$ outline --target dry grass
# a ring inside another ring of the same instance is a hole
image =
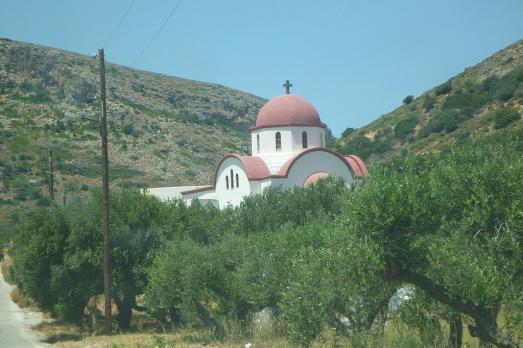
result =
[[[56,322],[47,323],[45,322],[41,323],[33,327],[33,328],[41,333],[43,337],[43,341],[49,343],[55,343],[61,341],[80,341],[83,337],[80,333],[80,328],[75,324],[59,322]]]
[[[10,295],[11,299],[21,308],[28,308],[30,311],[35,312],[41,312],[43,316],[43,318],[47,319],[51,319],[51,315],[47,312],[43,312],[39,307],[34,301],[33,299],[32,299],[21,291],[16,287],[14,287]]]
[[[30,308],[34,306],[34,304],[32,300],[27,296],[20,291],[16,286],[11,292],[10,296],[13,301],[14,302],[21,308]]]
[[[6,282],[10,284],[13,284],[12,278],[11,277],[9,268],[11,267],[13,263],[13,259],[11,258],[7,258],[0,262],[0,266],[3,277]]]
[[[252,343],[254,348],[289,348],[298,346],[280,337],[268,335],[261,337],[251,337],[247,338],[237,335],[222,342],[213,339],[209,331],[186,328],[179,329],[173,333],[138,332],[112,335],[97,335],[81,334],[78,326],[58,322],[41,324],[35,328],[42,333],[47,343],[53,343],[56,348],[78,348],[82,347],[99,348],[192,348],[211,347],[221,348],[230,347],[244,347],[246,343]],[[381,347],[395,348],[399,346],[422,347],[418,331],[388,322],[381,338],[363,337],[356,346],[376,347],[378,343]],[[344,347],[353,347],[349,339],[339,336],[332,330],[325,330],[321,338],[312,343],[312,348]],[[464,347],[471,348],[479,347],[479,341],[468,334],[468,330],[464,329]],[[444,332],[449,328],[444,327]]]

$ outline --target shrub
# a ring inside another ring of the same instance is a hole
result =
[[[492,98],[502,101],[506,101],[510,99],[515,93],[523,82],[523,67],[519,67],[514,69],[500,78],[492,76],[484,80],[482,84],[483,90],[489,93]]]
[[[418,134],[419,138],[424,138],[433,133],[438,133],[443,131],[449,133],[453,131],[458,128],[459,124],[468,119],[468,116],[453,110],[444,110],[439,113],[433,116],[431,120],[427,124]]]
[[[40,207],[46,207],[50,206],[51,202],[51,200],[47,197],[42,196],[38,198],[36,202],[36,205]]]
[[[22,202],[27,200],[27,191],[25,189],[21,189],[16,193],[15,198],[15,200]]]
[[[347,136],[355,131],[355,128],[349,127],[347,128],[343,131],[341,135],[342,137],[346,137]]]
[[[497,130],[498,129],[504,128],[510,124],[520,119],[521,117],[519,113],[516,109],[512,108],[505,108],[501,110],[499,110],[495,115],[494,122],[494,126]]]
[[[73,100],[83,103],[90,103],[94,101],[96,93],[96,86],[92,83],[85,80],[76,80],[73,85],[70,93]]]
[[[65,123],[60,120],[59,120],[55,122],[54,129],[57,134],[58,133],[64,132],[66,130]]]
[[[429,95],[426,95],[423,102],[423,106],[426,112],[430,111],[434,106],[435,102],[433,97]]]
[[[126,124],[122,129],[124,134],[133,136],[134,138],[138,137],[137,131],[135,129],[133,124],[131,122],[130,124]]]
[[[475,111],[480,108],[487,103],[490,99],[488,93],[484,92],[480,93],[469,93],[460,91],[449,97],[448,96],[442,107],[443,110],[457,109],[466,114],[471,114]]]
[[[364,160],[368,158],[373,154],[380,154],[384,153],[388,151],[392,148],[392,137],[386,137],[380,138],[378,137],[373,141],[363,135],[358,135],[348,141],[343,145],[337,147],[338,151],[345,154],[354,154],[360,157]]]
[[[452,90],[452,85],[451,80],[448,80],[448,81],[441,85],[437,87],[435,92],[437,96],[447,94]]]
[[[20,99],[22,99],[34,103],[40,104],[41,103],[47,103],[51,101],[50,95],[48,90],[44,87],[40,85],[36,85],[32,84],[25,79],[20,85],[20,90],[28,94]]]
[[[414,129],[418,122],[417,117],[412,116],[398,122],[395,126],[394,129],[394,134],[396,139],[404,139],[406,138],[413,133]]]
[[[409,95],[407,96],[403,99],[403,103],[407,105],[411,103],[414,99],[414,96],[413,95]]]

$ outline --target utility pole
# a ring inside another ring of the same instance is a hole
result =
[[[49,196],[51,202],[54,201],[54,178],[53,159],[52,149],[50,146],[48,151],[49,155],[48,162],[48,166],[49,184],[48,182]]]
[[[111,316],[111,288],[110,253],[109,224],[109,191],[108,158],[107,124],[106,107],[105,69],[104,54],[104,49],[100,48],[98,53],[100,69],[100,85],[101,107],[101,112],[100,129],[102,144],[102,171],[103,193],[103,231],[104,253],[104,288],[105,310],[105,329],[107,334],[112,333]]]
[[[63,188],[63,192],[62,201],[64,208],[66,205],[66,179],[64,175],[62,178]]]

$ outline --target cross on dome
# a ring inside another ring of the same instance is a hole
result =
[[[290,94],[290,87],[293,87],[293,84],[288,81],[290,80],[286,80],[286,83],[282,86],[286,88],[286,94]]]

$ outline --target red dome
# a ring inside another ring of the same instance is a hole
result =
[[[284,126],[308,126],[325,128],[325,125],[321,121],[318,112],[312,104],[303,98],[303,97],[291,94],[285,94],[274,98],[273,98],[262,107],[258,114],[256,125],[253,129],[273,127]]]

